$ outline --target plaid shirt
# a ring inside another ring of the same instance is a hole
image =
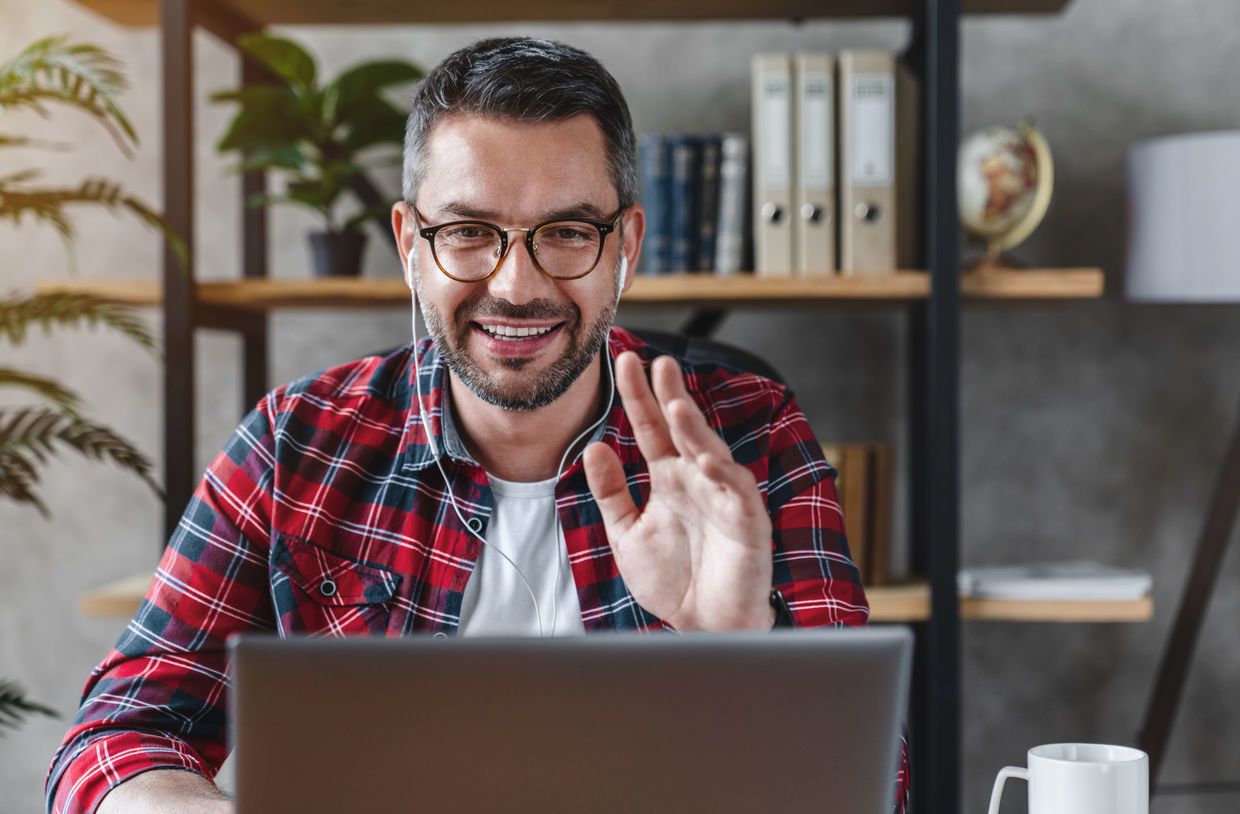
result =
[[[275,389],[250,412],[205,473],[163,555],[146,596],[115,648],[88,678],[81,708],[54,761],[47,781],[47,806],[53,813],[93,812],[110,788],[145,770],[178,767],[213,778],[226,757],[226,639],[230,634],[257,630],[291,634],[397,636],[456,631],[465,587],[481,548],[452,510],[426,434],[434,434],[453,493],[468,521],[484,531],[493,505],[486,474],[459,442],[442,398],[445,367],[429,340],[416,346],[428,423],[424,425],[413,398],[411,343],[385,356],[369,356]],[[857,570],[850,560],[831,469],[790,391],[772,381],[726,368],[682,362],[687,389],[738,461],[752,471],[770,511],[773,529],[773,584],[784,595],[798,627],[865,625],[869,610]],[[556,486],[557,505],[586,632],[609,629],[658,630],[669,627],[636,604],[618,571],[579,456]],[[649,493],[648,471],[619,398],[601,430],[601,439],[619,454],[636,504],[643,506]],[[608,337],[611,357],[631,348],[649,365],[657,353],[618,327]],[[896,783],[896,812],[903,812],[908,798],[907,761],[903,753]]]

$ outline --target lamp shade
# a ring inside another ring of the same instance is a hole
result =
[[[1218,132],[1165,137],[1135,144],[1129,149],[1127,163],[1130,214],[1126,287],[1129,300],[1153,302],[1240,302],[1240,132]]]

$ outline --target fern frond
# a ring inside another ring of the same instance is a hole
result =
[[[0,338],[6,337],[14,346],[24,341],[27,329],[32,325],[40,325],[49,334],[53,325],[87,325],[92,327],[101,324],[121,332],[148,350],[157,358],[162,358],[162,354],[154,337],[129,308],[86,295],[70,293],[53,293],[49,294],[24,295],[14,294],[0,299]]]
[[[36,702],[29,700],[23,689],[14,682],[6,680],[0,680],[0,727],[16,728],[26,716],[37,714],[55,718],[59,717],[56,711]]]
[[[77,188],[21,188],[11,179],[0,179],[0,220],[8,220],[19,226],[26,215],[54,226],[67,243],[71,245],[74,233],[64,211],[67,206],[85,204],[103,207],[113,211],[126,211],[148,226],[160,232],[169,242],[182,266],[188,266],[188,255],[184,242],[174,233],[160,215],[138,199],[130,195],[116,182],[97,178],[87,179]]]
[[[52,403],[66,414],[77,416],[80,405],[80,399],[75,393],[53,380],[6,367],[0,367],[0,387],[14,387],[31,391]]]
[[[110,462],[137,475],[163,500],[163,492],[152,476],[153,464],[138,449],[109,429],[75,416],[44,407],[0,409],[0,492],[19,502],[33,504],[47,517],[47,511],[35,492],[39,479],[37,464],[44,463],[59,445],[67,446],[85,457],[100,462]]]
[[[0,66],[0,110],[28,108],[47,116],[43,102],[56,102],[70,105],[91,115],[109,131],[120,148],[128,155],[138,143],[136,132],[128,119],[116,104],[115,97],[127,87],[127,82],[121,70],[119,61],[97,46],[69,42],[65,35],[38,40],[11,60]]]

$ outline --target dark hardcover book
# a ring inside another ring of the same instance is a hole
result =
[[[698,191],[701,168],[701,154],[699,137],[691,135],[669,136],[671,157],[671,223],[670,232],[671,244],[670,263],[672,272],[688,272],[697,269],[698,235]]]
[[[671,175],[671,155],[668,136],[660,134],[643,133],[638,136],[638,152],[641,200],[646,216],[644,245],[639,264],[640,273],[653,275],[668,273],[671,269],[671,215],[670,211]]]
[[[722,136],[717,134],[702,136],[700,142],[700,174],[698,192],[698,240],[697,259],[695,270],[701,272],[710,272],[714,269],[717,240],[717,230],[718,222]]]

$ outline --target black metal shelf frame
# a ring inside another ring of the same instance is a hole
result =
[[[960,250],[956,214],[956,146],[959,140],[960,0],[922,0],[906,62],[921,79],[923,132],[921,248],[932,286],[928,299],[908,304],[908,427],[910,466],[910,550],[913,569],[928,578],[931,589],[931,619],[917,625],[911,714],[912,810],[918,814],[959,813],[962,751],[959,610],[955,582],[959,556]],[[170,250],[164,250],[164,337],[167,359],[164,387],[165,540],[173,533],[194,488],[195,369],[194,338],[197,329],[228,329],[242,336],[242,415],[269,389],[269,333],[266,313],[219,314],[194,302],[193,277],[182,270]],[[163,81],[164,213],[194,257],[194,128],[193,33],[200,27],[232,46],[240,35],[261,26],[209,0],[159,0]],[[267,277],[268,238],[266,210],[249,208],[244,201],[266,186],[263,173],[246,173],[242,186],[242,276]],[[686,327],[694,333],[710,333],[720,322],[719,310],[696,313]],[[242,58],[241,81],[249,84],[261,76],[261,69]],[[363,180],[357,192],[364,197],[378,194]]]

